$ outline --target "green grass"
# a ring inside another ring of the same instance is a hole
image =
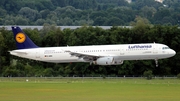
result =
[[[165,80],[157,79],[150,80],[140,79],[86,79],[52,79],[28,78],[28,82],[27,83],[26,78],[0,78],[0,101],[179,101],[180,99],[180,80],[176,79],[163,79]]]

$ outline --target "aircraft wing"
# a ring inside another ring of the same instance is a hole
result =
[[[104,56],[96,54],[89,54],[76,52],[69,51],[65,51],[65,52],[69,52],[71,56],[76,56],[74,57],[82,58],[86,61],[93,61],[97,59],[97,58],[104,57]]]

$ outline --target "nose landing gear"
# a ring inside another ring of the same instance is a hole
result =
[[[158,59],[155,59],[156,67],[158,67]]]

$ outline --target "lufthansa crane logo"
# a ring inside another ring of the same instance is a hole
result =
[[[19,43],[23,43],[25,41],[26,37],[23,33],[18,33],[16,36],[16,41]]]

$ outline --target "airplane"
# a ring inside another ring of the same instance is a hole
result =
[[[150,43],[130,44],[124,44],[104,45],[99,45],[79,46],[74,46],[54,47],[39,47],[22,31],[20,27],[16,26],[17,27],[12,27],[12,31],[14,35],[14,38],[16,42],[17,50],[15,50],[9,51],[11,55],[14,55],[20,57],[39,61],[57,63],[62,63],[83,62],[89,62],[90,64],[101,65],[118,65],[123,64],[124,59],[125,60],[149,60],[154,59],[155,61],[157,67],[158,65],[158,59],[170,58],[171,57],[175,55],[177,53],[172,49],[170,49],[167,45],[158,43]]]

